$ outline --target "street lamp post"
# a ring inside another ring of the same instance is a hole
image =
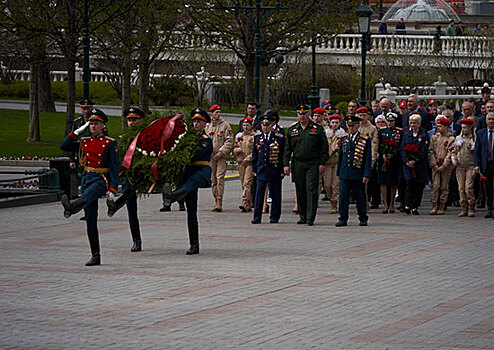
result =
[[[319,96],[317,87],[316,70],[316,47],[315,38],[314,36],[311,44],[312,62],[312,79],[311,92],[309,96],[308,97],[309,103],[312,109],[317,108],[319,105],[320,96]]]
[[[356,12],[358,20],[358,25],[359,33],[362,34],[361,47],[362,63],[361,90],[361,94],[359,104],[363,107],[366,103],[366,56],[367,48],[369,43],[370,29],[370,18],[373,13],[372,9],[368,5],[366,0],[364,0],[364,3],[360,4]]]
[[[255,56],[254,79],[254,102],[259,106],[261,105],[260,96],[260,62],[261,58],[265,52],[261,48],[261,29],[263,17],[262,15],[262,11],[269,11],[273,10],[278,12],[284,9],[289,9],[286,7],[282,7],[279,0],[277,1],[275,6],[261,6],[261,0],[256,0],[255,6],[241,6],[238,0],[235,9],[256,10],[255,23],[255,33],[254,40],[255,48],[254,52]]]

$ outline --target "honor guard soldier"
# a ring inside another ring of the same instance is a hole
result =
[[[206,188],[211,186],[211,170],[210,161],[213,150],[213,143],[210,137],[204,132],[207,123],[211,123],[211,118],[207,112],[200,108],[196,108],[191,111],[191,116],[195,130],[200,132],[198,140],[199,145],[199,149],[193,157],[190,166],[185,170],[183,187],[174,191],[169,184],[165,184],[163,188],[163,193],[165,200],[165,205],[171,205],[172,202],[185,198],[190,247],[186,254],[188,255],[199,254],[199,232],[197,214],[198,188]]]
[[[348,133],[343,135],[340,142],[340,149],[337,174],[340,178],[339,220],[336,224],[336,227],[347,226],[350,197],[353,188],[356,198],[358,215],[359,215],[360,226],[367,226],[368,217],[366,213],[366,205],[365,186],[368,182],[371,174],[371,170],[372,160],[370,138],[358,132],[361,120],[358,116],[347,117]]]
[[[79,165],[85,169],[82,176],[81,187],[82,196],[71,202],[65,193],[62,197],[62,204],[64,208],[64,216],[67,218],[81,210],[84,209],[88,235],[92,256],[90,260],[86,263],[86,266],[101,265],[98,229],[97,226],[98,204],[98,198],[106,193],[109,198],[114,198],[117,188],[119,161],[116,141],[109,137],[103,135],[103,130],[108,119],[104,112],[98,109],[92,108],[88,114],[88,122],[65,137],[60,147],[63,151],[72,152],[79,150]],[[90,136],[81,138],[80,144],[77,137],[84,132],[89,126]]]
[[[296,224],[306,224],[313,226],[317,210],[318,196],[319,174],[323,173],[326,163],[329,158],[328,149],[328,142],[323,128],[309,119],[311,110],[309,106],[300,104],[297,108],[298,121],[290,126],[287,133],[284,154],[284,174],[290,175],[290,163],[293,162],[293,176],[294,176],[298,207],[300,218]]]
[[[122,195],[115,200],[108,198],[107,200],[108,212],[108,216],[112,217],[117,211],[125,205],[127,206],[127,210],[129,223],[133,245],[131,249],[132,252],[137,252],[142,250],[142,241],[140,231],[140,227],[137,212],[137,194],[135,190],[131,185],[127,177],[119,177],[119,182],[122,186]],[[144,112],[138,108],[134,107],[129,107],[124,111],[123,115],[127,122],[127,126],[130,127],[135,124],[142,123],[145,116]]]
[[[283,157],[285,142],[285,138],[283,134],[279,132],[274,132],[273,128],[276,121],[275,117],[270,115],[264,115],[261,124],[262,132],[257,132],[254,138],[254,149],[252,155],[252,170],[256,177],[257,182],[254,211],[253,224],[257,224],[261,222],[264,197],[268,184],[270,196],[272,200],[272,207],[270,213],[270,223],[278,223],[281,213],[282,187],[282,181],[284,176],[283,161]]]
[[[234,143],[232,130],[230,126],[221,116],[221,107],[218,105],[214,105],[210,107],[211,116],[210,121],[206,128],[206,132],[212,140],[213,144],[213,154],[211,158],[212,180],[212,192],[215,199],[215,206],[210,210],[214,212],[221,212],[224,190],[224,180],[227,168],[226,159],[232,150]]]

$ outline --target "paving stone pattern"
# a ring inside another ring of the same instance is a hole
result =
[[[223,213],[210,213],[213,201],[210,189],[201,189],[199,210],[201,255],[185,256],[188,245],[185,214],[174,205],[172,212],[160,213],[161,197],[154,194],[138,201],[144,251],[137,253],[130,252],[131,242],[125,208],[111,218],[107,217],[104,199],[100,200],[100,236],[103,266],[84,267],[89,254],[84,222],[79,220],[80,214],[66,220],[58,203],[0,209],[0,299],[0,348],[7,349],[494,349],[494,220],[482,218],[486,211],[479,211],[476,218],[457,218],[458,208],[450,208],[445,216],[429,216],[430,203],[424,203],[420,216],[408,216],[399,213],[383,215],[380,210],[371,210],[368,227],[359,227],[355,210],[351,209],[349,227],[334,228],[337,215],[329,215],[329,202],[321,202],[314,227],[296,225],[297,216],[293,214],[293,187],[289,179],[284,182],[283,213],[279,224],[270,224],[266,214],[261,225],[251,225],[252,213],[239,213],[241,191],[238,180],[227,182]]]

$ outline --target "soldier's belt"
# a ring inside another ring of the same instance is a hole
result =
[[[208,161],[195,161],[190,164],[192,165],[203,165],[210,166],[210,162]]]
[[[107,173],[109,172],[109,168],[96,168],[88,166],[85,166],[84,170],[87,172],[103,173]]]

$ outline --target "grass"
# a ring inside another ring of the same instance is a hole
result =
[[[59,147],[64,137],[65,123],[65,113],[54,112],[44,113],[40,113],[40,131],[41,143],[28,143],[26,140],[28,136],[28,128],[29,118],[28,111],[4,109],[0,109],[0,130],[2,130],[2,135],[0,138],[0,157],[57,157],[62,156],[62,152]],[[109,134],[112,138],[119,135],[121,130],[121,121],[120,117],[110,115],[108,124]]]

